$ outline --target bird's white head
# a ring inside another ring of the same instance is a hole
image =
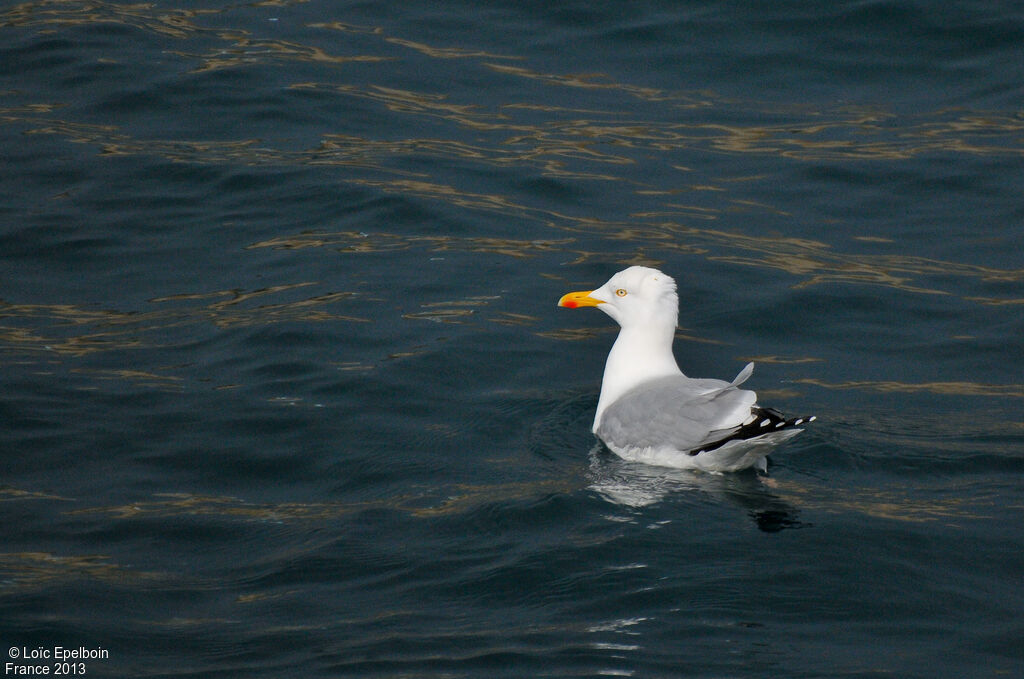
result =
[[[675,329],[678,317],[678,298],[675,281],[671,277],[656,269],[639,266],[633,266],[615,274],[602,286],[592,291],[574,292],[564,295],[559,301],[559,306],[574,308],[585,306],[595,306],[610,316],[624,328],[641,326],[668,325]]]

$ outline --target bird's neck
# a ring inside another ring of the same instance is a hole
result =
[[[631,389],[646,381],[662,377],[682,374],[671,350],[676,325],[665,325],[625,328],[621,329],[607,359],[594,424],[595,431],[601,420],[604,410]]]

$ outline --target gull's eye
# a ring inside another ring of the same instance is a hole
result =
[[[615,291],[615,294],[619,297],[624,297],[627,295],[627,291],[624,289],[620,288]]]

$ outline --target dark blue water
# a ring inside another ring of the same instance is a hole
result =
[[[979,2],[619,3],[308,2],[133,4],[44,0],[0,7],[0,647],[9,676],[23,668],[115,677],[1024,677],[1024,341],[1024,12],[1012,5]],[[750,359],[761,403],[820,420],[773,455],[770,474],[702,475],[625,463],[597,446],[589,430],[613,325],[602,313],[554,307],[563,292],[594,287],[628,264],[656,265],[677,278],[682,301],[676,353],[687,374],[730,378]],[[82,648],[103,656],[57,664],[54,648]]]

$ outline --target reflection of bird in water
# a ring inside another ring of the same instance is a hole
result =
[[[751,466],[766,472],[769,449],[802,431],[797,427],[815,417],[787,419],[776,411],[756,405],[756,393],[738,387],[752,375],[753,363],[748,364],[733,381],[689,378],[681,372],[671,351],[679,312],[675,280],[656,269],[634,266],[618,273],[597,290],[565,294],[558,305],[570,308],[592,306],[601,309],[622,326],[607,360],[593,426],[594,433],[614,452],[625,459],[670,467],[717,472],[737,471]]]
[[[761,531],[776,532],[789,528],[798,528],[806,525],[799,520],[797,510],[772,492],[764,478],[752,473],[731,475],[701,473],[690,470],[664,469],[627,461],[612,456],[599,445],[590,450],[589,487],[607,501],[617,505],[637,509],[652,505],[672,494],[684,491],[699,491],[711,497],[737,505],[743,508]]]

